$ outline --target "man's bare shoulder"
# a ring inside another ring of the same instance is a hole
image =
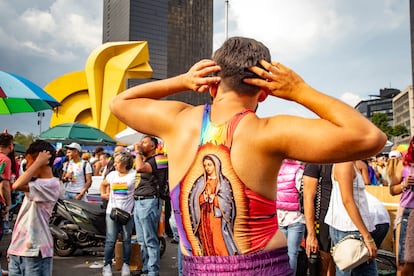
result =
[[[171,118],[176,122],[181,121],[186,122],[186,124],[190,124],[195,121],[198,121],[195,119],[199,118],[201,120],[204,108],[204,106],[202,105],[195,106],[189,105],[185,105],[187,106],[183,106],[183,108],[177,112],[175,118]]]
[[[182,135],[187,135],[191,134],[192,135],[197,133],[201,127],[201,123],[203,114],[203,105],[197,106],[193,106],[187,105],[178,112],[173,116],[168,118],[171,127],[167,133],[165,133],[171,141],[175,142],[180,139],[183,139]]]

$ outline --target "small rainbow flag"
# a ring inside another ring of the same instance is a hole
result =
[[[156,154],[155,159],[157,166],[158,169],[163,169],[168,168],[168,159],[166,155],[160,154],[161,155],[157,155]]]

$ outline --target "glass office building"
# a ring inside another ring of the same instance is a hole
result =
[[[103,23],[103,42],[124,41],[148,41],[150,56],[150,64],[153,70],[152,79],[133,79],[128,81],[128,87],[139,83],[171,77],[185,72],[198,60],[211,57],[213,41],[213,0],[195,0],[191,1],[179,0],[104,0]],[[202,104],[210,101],[210,95],[206,93],[183,92],[167,98],[179,100],[195,105]]]

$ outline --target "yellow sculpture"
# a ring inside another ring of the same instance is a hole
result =
[[[129,41],[125,42],[108,42],[96,48],[88,58],[84,71],[78,71],[69,73],[57,78],[48,84],[44,89],[63,105],[53,112],[50,122],[50,127],[63,123],[77,122],[89,125],[98,128],[114,138],[115,134],[125,129],[126,126],[113,116],[109,110],[109,103],[112,97],[126,89],[126,80],[130,78],[150,78],[152,75],[152,69],[149,64],[149,56],[148,43],[145,41]]]

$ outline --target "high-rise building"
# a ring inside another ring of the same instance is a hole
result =
[[[371,120],[372,116],[376,113],[379,112],[387,114],[389,118],[389,125],[393,127],[393,110],[392,101],[393,97],[399,94],[401,90],[390,88],[380,89],[379,95],[371,95],[372,99],[360,101],[355,107],[357,110],[367,118]]]
[[[153,80],[163,79],[186,72],[196,61],[205,58],[210,58],[212,54],[213,36],[213,0],[195,0],[191,1],[179,0],[104,0],[103,23],[103,42],[124,41],[148,41],[150,56],[150,64],[153,70],[152,79],[136,79],[127,81],[129,86]],[[210,101],[210,95],[206,93],[183,92],[166,98],[180,100],[195,105],[202,104]]]
[[[392,99],[393,107],[393,117],[394,125],[402,125],[406,127],[409,131],[409,133],[414,133],[414,105],[413,86],[409,86],[409,87],[400,93]],[[402,137],[396,137],[394,142],[395,144],[404,143],[408,143],[411,137],[410,134]]]

